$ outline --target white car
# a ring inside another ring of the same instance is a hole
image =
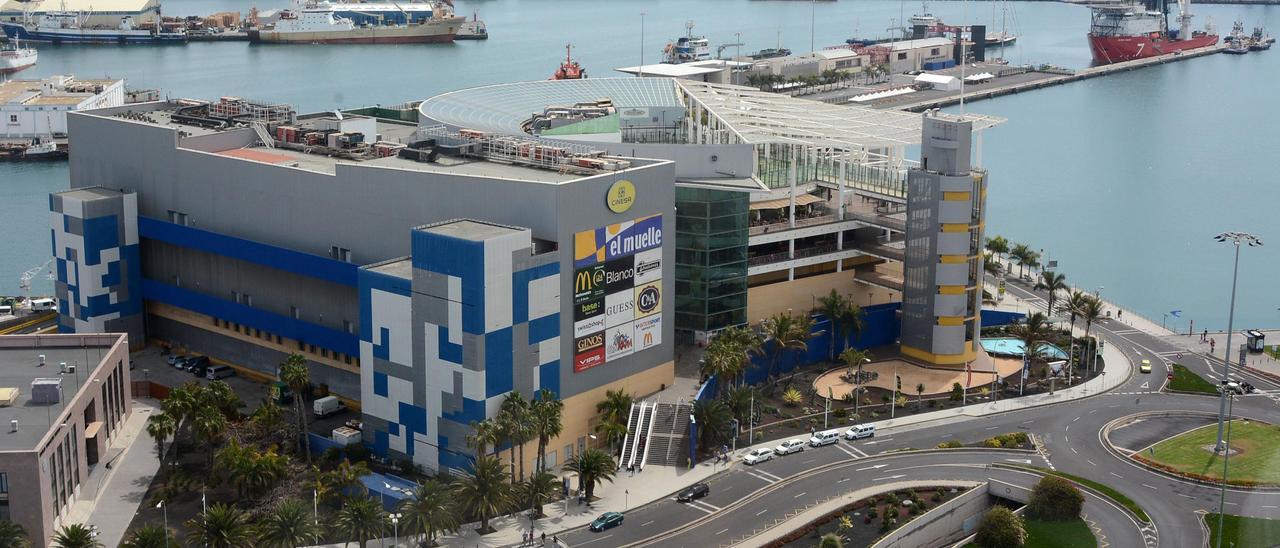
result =
[[[751,451],[743,457],[744,464],[752,465],[773,459],[774,454],[774,450],[769,448],[759,448]]]
[[[784,442],[773,450],[778,455],[785,455],[798,452],[803,451],[806,444],[805,440],[793,439]]]
[[[860,438],[874,437],[875,433],[875,426],[871,424],[865,424],[861,425],[855,425],[847,430],[844,434],[844,437],[849,440],[862,439]]]

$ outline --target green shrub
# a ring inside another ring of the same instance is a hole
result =
[[[1004,506],[994,506],[983,518],[978,527],[975,542],[985,548],[1020,548],[1024,546],[1026,539],[1025,525],[1022,519]]]
[[[984,441],[984,446],[988,448],[1001,448],[1002,446],[1000,439],[994,437],[988,439]]]
[[[949,399],[952,401],[961,401],[963,397],[964,390],[962,385],[957,382],[953,384],[950,392]]]
[[[848,417],[849,411],[844,408],[838,408],[832,411],[833,416],[838,419],[844,419]]]
[[[1031,517],[1052,521],[1063,521],[1075,519],[1080,515],[1084,499],[1079,489],[1063,478],[1052,476],[1045,476],[1033,487],[1028,504],[1028,512]]]

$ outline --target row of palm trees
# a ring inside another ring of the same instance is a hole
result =
[[[1001,236],[995,236],[987,239],[985,246],[989,256],[999,260],[1008,259],[1018,264],[1020,278],[1025,276],[1026,268],[1037,268],[1040,264],[1040,253],[1026,244],[1018,243],[1013,243]],[[986,260],[987,271],[995,273],[1003,269],[998,261]]]

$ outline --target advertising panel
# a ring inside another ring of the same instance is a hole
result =
[[[574,240],[574,372],[581,372],[662,344],[662,215],[655,215],[576,233]]]

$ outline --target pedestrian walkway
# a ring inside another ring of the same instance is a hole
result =
[[[551,546],[553,537],[565,531],[587,525],[603,512],[623,512],[672,495],[683,487],[706,479],[716,473],[725,469],[728,465],[706,462],[689,469],[661,466],[651,466],[639,473],[620,471],[611,484],[607,482],[596,487],[597,500],[590,504],[579,504],[574,500],[552,503],[544,506],[545,517],[531,524],[526,513],[490,520],[497,532],[482,536],[475,533],[476,523],[464,525],[457,534],[442,537],[438,540],[443,546],[476,547],[520,546],[522,542],[522,535],[533,529],[536,540],[531,546],[539,546],[543,531],[547,536],[547,546]],[[412,546],[412,539],[403,536],[397,545],[395,538],[369,541],[368,546]],[[331,544],[323,546],[337,548],[344,544]]]
[[[1182,334],[1172,334],[1161,337],[1165,341],[1185,349],[1189,352],[1211,356],[1221,361],[1225,356],[1226,335],[1223,331],[1209,331],[1206,335],[1203,330],[1192,335]],[[1280,378],[1280,361],[1265,352],[1257,353],[1246,353],[1244,365],[1257,370]],[[1241,332],[1237,331],[1232,338],[1231,344],[1238,349],[1231,355],[1233,367],[1239,363],[1239,346],[1245,344],[1245,337]],[[1270,344],[1280,343],[1280,330],[1262,330]],[[1167,358],[1176,361],[1176,356],[1164,356]],[[1208,340],[1213,340],[1217,344],[1211,345]],[[1201,342],[1201,336],[1205,336],[1205,342]]]
[[[116,439],[112,440],[105,457],[86,478],[81,488],[97,495],[87,495],[73,505],[58,526],[81,522],[97,529],[99,535],[97,540],[106,546],[119,546],[159,466],[154,441],[145,433],[145,424],[151,415],[159,412],[157,401],[146,399],[133,400],[133,410]]]

